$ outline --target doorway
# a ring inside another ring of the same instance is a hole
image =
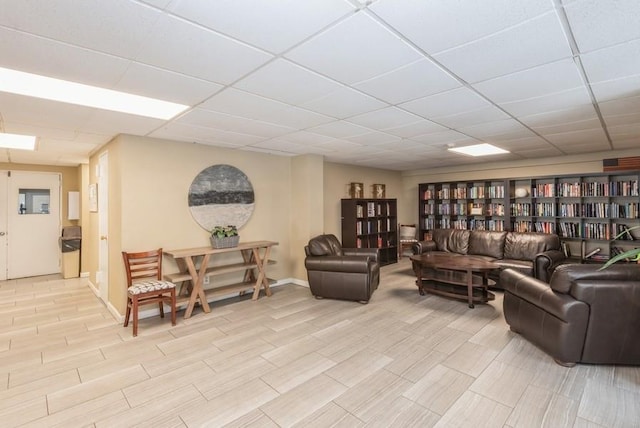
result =
[[[100,297],[106,304],[109,300],[109,253],[108,230],[108,152],[105,152],[100,155],[98,162],[98,187],[97,191],[98,207],[98,226],[99,238],[98,264],[97,283]]]
[[[60,197],[61,177],[60,173],[47,173],[20,171],[3,171],[0,175],[0,280],[60,273],[60,258],[59,239],[61,227]]]

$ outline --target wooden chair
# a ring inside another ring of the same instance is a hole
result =
[[[400,224],[398,228],[399,234],[398,247],[399,251],[398,258],[401,259],[406,248],[411,249],[414,243],[418,242],[417,235],[417,229],[415,224]]]
[[[153,251],[129,253],[122,251],[127,277],[128,296],[124,327],[128,326],[131,313],[133,311],[133,337],[137,336],[138,328],[138,318],[139,306],[149,304],[158,304],[161,318],[164,318],[164,303],[170,304],[172,325],[176,326],[176,287],[174,283],[162,279],[162,248]]]

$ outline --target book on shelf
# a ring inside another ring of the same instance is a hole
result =
[[[593,257],[601,251],[601,248],[596,248],[586,254],[584,258],[587,259],[594,258],[596,257]]]
[[[561,247],[565,257],[568,258],[572,257],[571,256],[571,253],[569,244],[567,242],[563,241],[561,243]]]

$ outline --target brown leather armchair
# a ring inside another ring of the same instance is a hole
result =
[[[378,249],[372,248],[361,248],[349,249],[343,248],[335,235],[328,234],[313,237],[305,248],[306,257],[305,261],[311,293],[317,298],[326,298],[352,300],[367,303],[379,283],[380,270]]]
[[[505,288],[503,306],[505,319],[512,331],[520,334],[549,354],[560,364],[570,366],[581,363],[640,365],[640,273],[640,267],[636,265],[614,265],[604,270],[599,270],[600,265],[587,264],[560,265],[553,273],[549,284],[511,269],[503,270],[500,280]]]

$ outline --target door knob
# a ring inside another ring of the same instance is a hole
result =
[[[0,232],[0,236],[5,236],[5,232]]]
[[[107,240],[107,236],[102,235],[101,237],[100,235],[100,240]]]

